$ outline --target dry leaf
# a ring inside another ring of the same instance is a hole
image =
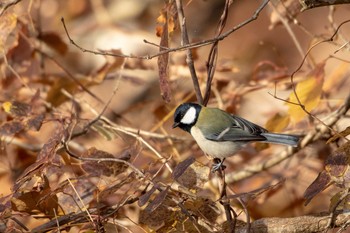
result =
[[[349,172],[350,164],[350,141],[341,146],[330,155],[325,161],[325,169],[321,172],[320,172],[318,176],[313,182],[306,190],[304,194],[304,198],[306,199],[305,206],[310,202],[312,198],[332,184],[334,184],[343,189],[347,189],[349,187],[350,179],[349,181],[350,175],[350,170]]]
[[[61,36],[54,32],[43,32],[39,34],[39,39],[44,42],[49,46],[62,55],[66,54],[68,47],[66,43],[62,40]]]
[[[16,101],[12,101],[14,102],[4,102],[2,105],[2,106],[5,111],[6,112],[16,117],[20,117],[27,116],[29,115],[32,109],[30,105],[22,102]]]
[[[350,126],[348,127],[344,130],[341,132],[337,134],[336,134],[327,140],[327,144],[335,141],[341,138],[344,138],[350,134]]]
[[[102,175],[109,177],[110,176],[116,176],[126,170],[128,166],[126,164],[118,162],[110,161],[85,161],[82,165],[82,169],[91,176],[94,176],[99,177]],[[92,147],[83,155],[83,157],[94,158],[98,159],[99,158],[116,158],[116,157],[109,153]],[[127,150],[118,158],[127,161],[131,158],[130,157],[129,150]]]
[[[25,129],[25,127],[24,122],[20,121],[17,121],[13,120],[15,121],[6,122],[1,125],[0,126],[0,135],[7,136],[12,136],[20,132]]]
[[[334,68],[332,73],[331,74],[327,76],[327,78],[324,83],[323,90],[326,94],[332,93],[333,92],[337,92],[341,87],[344,83],[348,77],[350,64],[347,62],[341,62],[341,63],[338,67]]]
[[[320,102],[321,97],[322,93],[322,89],[324,80],[324,70],[325,62],[318,64],[316,68],[308,75],[306,79],[298,83],[295,90],[297,94],[301,104],[304,105],[307,111],[310,112],[316,108]],[[302,120],[308,114],[298,105],[290,104],[286,103],[289,107],[288,112],[292,120],[296,123]],[[293,91],[289,97],[289,101],[295,103],[299,103]]]
[[[10,48],[10,46],[6,44],[10,36],[10,35],[16,27],[17,23],[17,15],[16,15],[12,13],[5,13],[5,14],[1,16],[0,25],[0,51],[4,51]]]
[[[154,199],[145,209],[145,211],[152,213],[154,211],[162,204],[166,197],[168,193],[169,187],[168,185],[167,187],[158,194]]]
[[[282,132],[288,125],[290,121],[290,116],[285,114],[277,113],[275,115],[268,120],[265,126],[267,130],[271,131],[272,132]]]

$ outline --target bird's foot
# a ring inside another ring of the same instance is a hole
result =
[[[224,171],[223,170],[227,167],[224,165],[223,164],[225,160],[226,159],[219,160],[221,159],[215,158],[213,160],[212,170],[211,168],[212,173],[216,173],[215,172],[220,170]]]

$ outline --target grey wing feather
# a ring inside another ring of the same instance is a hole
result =
[[[266,137],[262,136],[261,133],[263,133],[267,132],[267,130],[249,121],[237,116],[231,115],[231,126],[225,129],[221,130],[220,131],[210,135],[206,135],[206,138],[210,140],[217,141],[262,141],[266,140]]]

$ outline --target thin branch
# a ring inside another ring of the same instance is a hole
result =
[[[261,11],[265,8],[269,1],[270,0],[264,0],[264,1],[253,14],[253,16],[237,25],[231,29],[227,31],[220,36],[205,40],[188,44],[173,48],[168,48],[167,50],[163,50],[155,54],[149,55],[140,56],[132,55],[128,55],[118,54],[101,51],[97,51],[86,49],[80,46],[74,42],[70,35],[68,31],[63,17],[61,19],[65,32],[71,44],[78,48],[83,52],[86,52],[98,55],[110,56],[127,58],[142,59],[150,60],[163,54],[168,53],[187,50],[188,49],[192,49],[201,47],[209,45],[224,39],[234,32],[248,24],[253,21],[257,19]]]
[[[272,4],[271,2],[270,6],[272,6],[273,11],[274,11],[283,25],[286,29],[291,38],[294,43],[296,48],[299,53],[299,55],[300,55],[302,59],[303,57],[304,59],[305,55],[301,46],[296,36],[286,18],[282,16],[278,9],[276,8],[275,4]],[[314,65],[311,58],[310,61],[310,65],[314,66]]]
[[[2,16],[5,11],[10,7],[15,5],[21,1],[22,0],[8,0],[10,1],[0,3],[0,16]]]
[[[349,4],[350,2],[350,0],[301,0],[300,3],[302,6],[301,12],[302,11],[303,11],[311,9],[318,7],[329,6],[341,4]]]
[[[198,79],[194,65],[192,53],[191,49],[187,49],[186,54],[187,58],[186,61],[190,71],[194,89],[195,91],[198,103],[202,104],[203,103],[203,99],[199,84]],[[175,0],[177,9],[181,32],[182,37],[181,39],[181,43],[183,46],[189,44],[189,38],[186,25],[186,18],[185,18],[182,4],[182,0]]]
[[[82,157],[77,155],[70,151],[69,146],[69,142],[64,141],[63,144],[65,151],[72,157],[79,160],[83,161],[87,161],[104,162],[111,162],[122,163],[126,165],[132,169],[139,177],[145,178],[145,175],[140,170],[130,163],[129,162],[122,159],[114,158],[94,158]]]
[[[305,57],[303,58],[301,63],[297,69],[292,73],[290,78],[292,86],[293,92],[299,105],[304,112],[311,117],[315,119],[320,123],[327,127],[328,127],[328,129],[337,134],[339,132],[337,132],[322,121],[317,117],[309,112],[301,101],[296,91],[296,85],[294,81],[294,77],[296,73],[300,70],[309,54],[315,47],[322,43],[333,41],[334,37],[338,34],[338,32],[343,25],[350,22],[350,20],[345,20],[347,21],[342,22],[338,27],[330,38],[317,42],[309,48],[305,55]]]
[[[209,53],[207,64],[207,80],[205,94],[203,105],[206,106],[209,100],[211,92],[211,87],[216,67],[218,55],[218,46],[219,42],[218,41],[214,43],[213,44]],[[227,21],[228,15],[229,6],[231,5],[232,1],[230,0],[226,0],[224,8],[218,25],[216,30],[216,34],[217,38],[222,32],[225,26]]]

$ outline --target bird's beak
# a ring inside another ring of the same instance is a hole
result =
[[[174,122],[174,125],[173,123],[172,128],[174,128],[178,127],[180,123],[178,122]]]

